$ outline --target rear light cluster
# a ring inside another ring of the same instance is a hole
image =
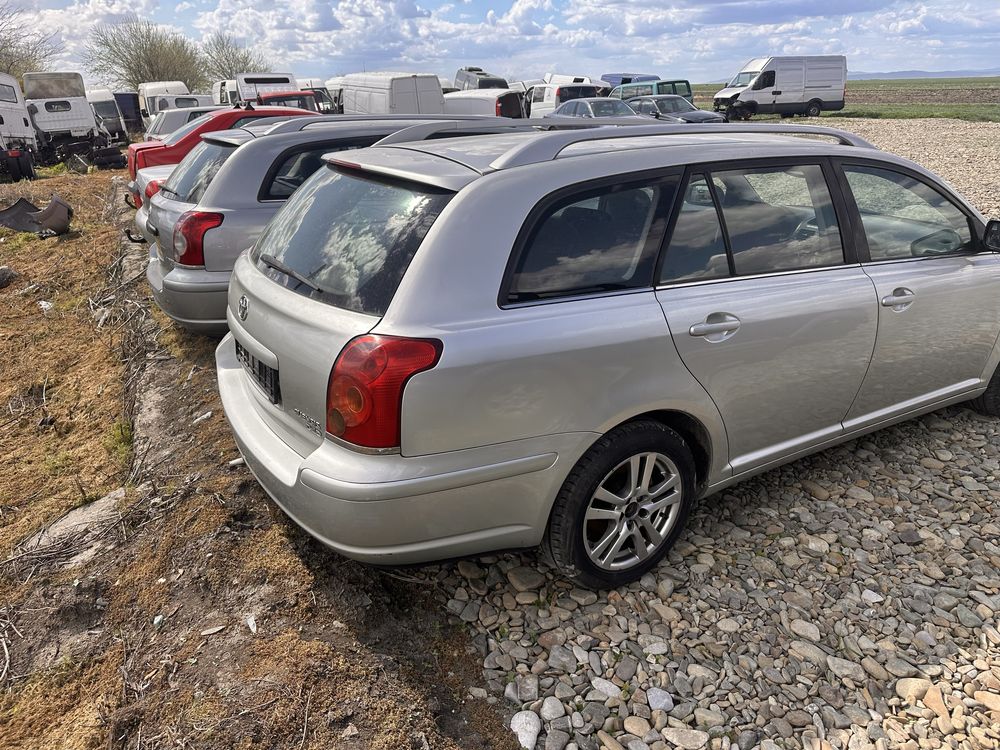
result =
[[[398,447],[400,443],[400,418],[403,390],[409,379],[417,373],[433,368],[439,360],[443,343],[434,339],[420,339],[368,334],[351,339],[340,353],[332,369],[328,384],[327,399],[326,429],[328,433],[358,446],[377,449]]]
[[[9,158],[19,158],[22,156],[22,152],[16,149],[12,149],[5,152]]]
[[[207,231],[220,226],[223,222],[223,215],[218,213],[197,211],[188,211],[181,215],[174,229],[173,240],[174,253],[177,263],[187,266],[204,266],[204,254],[203,247],[204,237]]]
[[[496,101],[495,108],[495,113],[497,117],[502,117],[502,106],[501,99],[498,97]]]
[[[144,193],[146,199],[151,199],[160,189],[161,185],[160,181],[154,179],[149,182],[146,187]]]

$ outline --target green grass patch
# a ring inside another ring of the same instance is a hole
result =
[[[824,113],[824,117],[890,119],[947,118],[978,122],[1000,122],[1000,104],[939,104],[917,103],[911,104],[888,103],[884,104],[868,104],[848,105],[841,111]]]
[[[127,420],[119,419],[112,426],[104,441],[107,450],[119,463],[123,468],[128,467],[131,461],[134,437],[132,424]]]

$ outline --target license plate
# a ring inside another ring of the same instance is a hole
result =
[[[271,367],[256,358],[236,340],[236,354],[248,375],[260,387],[271,402],[275,404],[280,403],[280,388],[278,370]]]

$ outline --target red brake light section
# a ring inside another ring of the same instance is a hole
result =
[[[181,215],[175,227],[173,237],[174,252],[177,263],[188,266],[204,266],[203,240],[206,232],[221,225],[223,221],[223,215],[218,213],[197,211],[188,211]]]
[[[403,390],[408,380],[415,374],[433,368],[439,360],[443,344],[437,339],[420,339],[368,334],[351,339],[340,353],[333,367],[328,384],[326,427],[327,432],[349,443],[368,448],[391,448],[400,446],[400,421]]]
[[[153,179],[149,182],[146,187],[144,193],[146,199],[151,199],[160,189],[161,185],[161,181]]]

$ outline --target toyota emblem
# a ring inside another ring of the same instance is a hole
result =
[[[238,313],[240,320],[245,321],[247,317],[248,313],[248,300],[246,296],[242,295],[238,302]]]

